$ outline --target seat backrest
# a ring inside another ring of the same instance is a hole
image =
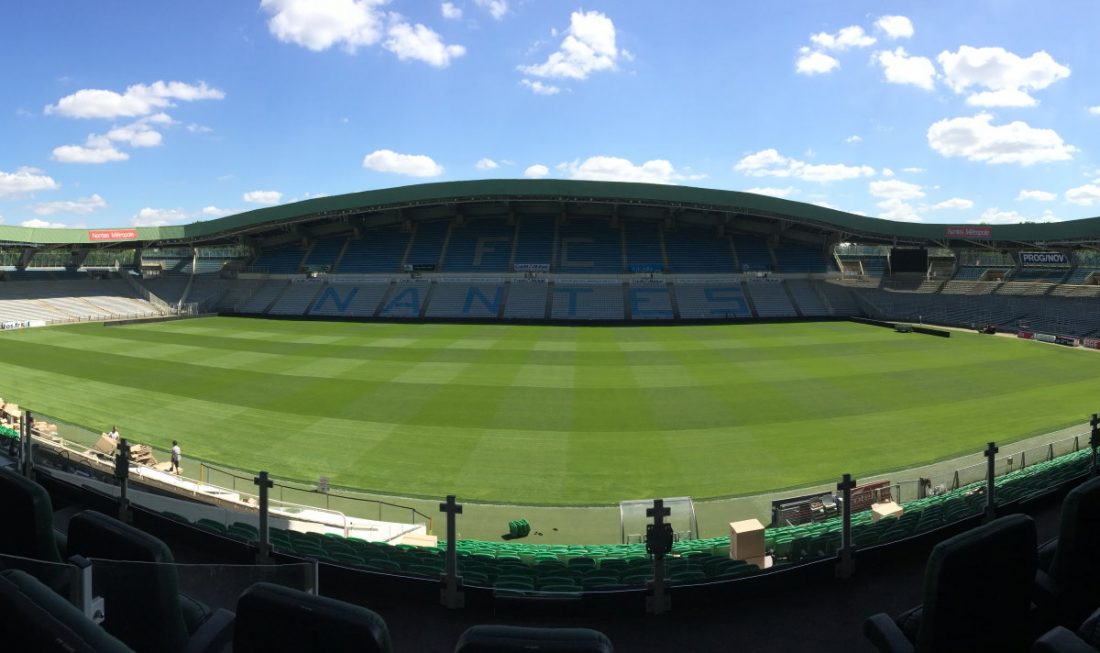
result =
[[[926,567],[922,616],[916,642],[917,651],[1003,651],[1017,649],[1028,636],[1029,616],[1037,564],[1036,529],[1032,519],[1024,515],[1010,515],[957,535],[936,545]]]
[[[1062,505],[1059,541],[1049,571],[1056,584],[1063,604],[1080,606],[1072,618],[1073,622],[1081,621],[1090,609],[1100,605],[1100,476],[1079,485],[1067,494]]]
[[[270,583],[257,583],[244,592],[238,600],[233,649],[234,653],[298,653],[302,651],[362,651],[366,653],[390,653],[391,647],[388,627],[380,616],[367,608]]]
[[[53,529],[53,509],[49,495],[43,487],[20,475],[10,468],[0,468],[0,499],[4,506],[6,527],[0,530],[0,554],[12,555],[58,563],[62,561],[57,546]]]
[[[460,638],[455,649],[455,653],[503,653],[518,652],[589,653],[613,653],[612,643],[604,634],[596,630],[580,628],[534,628],[493,625],[478,625],[467,629]]]
[[[88,510],[75,515],[70,521],[68,536],[68,553],[101,560],[93,562],[93,593],[104,598],[106,618],[104,628],[140,653],[180,651],[186,646],[188,635],[179,600],[178,579],[173,556],[165,543],[149,534],[106,515]]]
[[[21,570],[0,571],[0,613],[3,617],[3,626],[0,630],[0,643],[7,651],[32,651],[46,653],[132,653],[130,649],[99,626],[49,588]]]

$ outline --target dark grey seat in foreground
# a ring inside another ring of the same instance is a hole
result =
[[[934,652],[1003,653],[1027,650],[1034,638],[1031,612],[1037,566],[1036,529],[1033,521],[1025,515],[1010,515],[960,534],[937,544],[930,555],[925,571],[923,604],[894,619],[883,613],[872,616],[864,624],[865,635],[880,651],[899,652]]]
[[[533,652],[574,653],[612,653],[613,647],[607,636],[596,630],[577,628],[534,628],[492,625],[479,625],[470,628],[463,633],[456,646],[455,653],[515,653]]]

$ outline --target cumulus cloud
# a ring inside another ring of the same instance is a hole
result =
[[[964,210],[972,208],[974,206],[974,202],[968,199],[960,198],[957,197],[939,202],[931,207],[934,210],[943,210],[947,209],[954,210]]]
[[[1041,90],[1070,75],[1070,68],[1057,62],[1046,51],[1038,51],[1025,59],[1000,47],[975,48],[970,46],[961,46],[957,52],[943,51],[937,58],[943,70],[944,80],[951,89],[960,95],[973,88],[984,89],[970,94],[966,103],[976,106],[991,107],[998,106],[1021,107],[1033,106],[1039,102],[1030,95],[1030,91]]]
[[[167,209],[146,207],[142,209],[136,214],[132,216],[130,221],[132,226],[139,227],[157,227],[185,221],[190,218],[189,214],[180,209]]]
[[[261,0],[260,7],[271,15],[268,21],[268,29],[279,41],[296,44],[314,51],[322,51],[339,44],[346,52],[353,53],[360,47],[373,45],[382,38],[384,14],[378,9],[387,0]]]
[[[524,173],[524,177],[534,179],[538,179],[546,177],[549,173],[549,169],[547,166],[540,164],[534,164],[525,169]]]
[[[863,140],[861,136],[857,135],[852,135],[844,139],[844,143],[850,143],[848,144],[861,142]]]
[[[236,211],[232,209],[224,209],[212,205],[203,208],[199,213],[202,217],[212,218],[223,217]]]
[[[553,95],[557,94],[561,91],[560,87],[554,85],[544,84],[542,81],[536,80],[521,79],[521,83],[537,95]]]
[[[907,16],[893,15],[891,16],[882,16],[876,21],[875,26],[886,34],[887,38],[893,39],[910,38],[914,35],[914,29],[912,23]]]
[[[475,167],[479,170],[490,170],[499,168],[499,164],[495,161],[489,158],[482,158],[476,162]]]
[[[929,91],[934,88],[936,72],[932,61],[928,58],[908,55],[903,47],[899,47],[892,51],[882,51],[875,53],[872,59],[882,67],[886,80],[891,83],[903,85],[912,85]]]
[[[65,145],[54,148],[52,154],[54,159],[62,163],[98,164],[129,160],[129,154],[116,149],[109,139],[102,136],[90,135],[85,145]]]
[[[804,47],[800,49],[800,55],[796,62],[796,73],[807,75],[823,74],[828,73],[840,66],[839,61],[833,57],[818,51]]]
[[[1057,197],[1056,193],[1038,190],[1020,190],[1016,198],[1017,201],[1033,200],[1040,201],[1054,201]]]
[[[461,9],[450,2],[443,2],[441,5],[441,12],[443,17],[450,20],[457,20],[462,18],[463,14]]]
[[[1072,203],[1083,206],[1091,206],[1095,203],[1100,203],[1100,179],[1095,183],[1091,183],[1067,190],[1065,193],[1065,199]]]
[[[811,164],[781,155],[774,149],[767,149],[743,157],[734,167],[734,171],[741,172],[749,176],[760,177],[768,176],[785,178],[790,177],[819,183],[873,176],[876,172],[870,166],[850,166],[843,164]]]
[[[32,209],[36,215],[51,215],[59,213],[84,215],[106,207],[107,203],[99,194],[94,194],[88,197],[75,200],[46,202],[37,204],[32,207]]]
[[[463,56],[466,51],[463,46],[444,44],[439,34],[423,24],[411,24],[398,14],[384,12],[381,8],[388,0],[261,0],[261,8],[269,14],[268,27],[270,33],[281,42],[296,44],[313,51],[323,51],[338,45],[347,53],[354,54],[359,48],[377,44],[386,36],[382,46],[404,60],[418,60],[436,67],[447,67],[454,58]],[[445,18],[461,18],[461,10],[449,2],[440,6]]]
[[[746,189],[744,192],[780,198],[785,198],[793,194],[797,193],[797,189],[791,186],[781,188],[773,187],[755,187]]]
[[[101,89],[83,89],[62,98],[54,105],[45,106],[45,113],[74,118],[91,118],[106,119],[144,116],[174,105],[173,101],[221,100],[226,94],[219,89],[207,86],[205,82],[194,85],[176,81],[157,81],[149,85],[139,84],[130,86],[122,93]]]
[[[443,174],[444,169],[431,158],[425,155],[416,155],[402,154],[386,149],[375,151],[365,156],[363,163],[364,167],[375,171],[417,177],[434,177]]]
[[[902,171],[908,173],[912,174],[916,174],[925,172],[925,168],[915,167],[907,167],[902,169]]]
[[[919,213],[918,209],[906,203],[904,200],[896,198],[890,198],[876,204],[876,206],[879,210],[878,217],[889,220],[908,222],[921,222],[922,218]]]
[[[895,179],[890,179],[886,180],[878,180],[870,182],[869,187],[870,195],[881,198],[905,200],[918,198],[926,196],[921,186]]]
[[[501,20],[508,12],[508,0],[475,0],[476,5],[486,10],[494,19]]]
[[[1025,166],[1034,164],[1071,159],[1077,148],[1064,142],[1053,129],[1034,128],[1022,121],[1016,121],[1002,125],[992,125],[993,116],[984,112],[972,117],[962,117],[938,121],[929,127],[927,137],[930,147],[945,157],[963,157],[969,160],[993,164],[1018,163]]]
[[[1088,110],[1090,114],[1096,115],[1100,115],[1100,105],[1095,106],[1091,107]]]
[[[852,25],[841,29],[837,32],[832,34],[824,32],[812,35],[809,40],[817,46],[825,50],[842,51],[852,48],[863,48],[871,46],[876,42],[875,38],[865,33],[862,27]]]
[[[1056,222],[1060,220],[1049,209],[1045,211],[1038,217],[1028,217],[1016,211],[1011,210],[1005,211],[998,208],[991,208],[984,211],[979,218],[971,222],[974,223],[987,224],[1016,224],[1026,222]]]
[[[387,38],[383,45],[388,50],[395,54],[400,60],[417,60],[439,68],[448,67],[452,60],[465,55],[466,49],[463,45],[444,44],[439,34],[422,24],[412,24],[397,20],[387,30]]]
[[[570,179],[605,181],[637,182],[659,184],[670,184],[686,180],[697,180],[706,176],[694,174],[686,170],[677,171],[669,161],[661,159],[647,161],[639,165],[635,165],[629,160],[617,157],[601,156],[592,156],[581,162],[577,160],[559,165],[558,169],[567,174]]]
[[[274,205],[279,203],[283,196],[282,192],[270,190],[256,190],[247,192],[242,195],[242,200],[251,203],[266,205]]]
[[[576,11],[571,14],[570,25],[558,49],[549,56],[543,63],[519,67],[521,72],[535,77],[583,80],[595,72],[616,70],[619,58],[629,58],[629,54],[617,47],[615,26],[609,17],[598,11]]]
[[[0,197],[28,195],[38,191],[49,190],[54,190],[60,187],[59,183],[38,169],[29,167],[22,167],[11,173],[0,170]]]
[[[21,227],[38,228],[64,228],[67,226],[63,223],[51,222],[40,219],[31,219],[20,222]]]

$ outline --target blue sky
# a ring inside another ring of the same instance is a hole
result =
[[[1100,48],[1094,44],[1100,4],[1091,1],[849,2],[802,0],[747,2],[617,0],[580,4],[550,0],[279,0],[103,1],[15,0],[0,4],[0,56],[7,64],[0,98],[0,216],[7,225],[88,227],[179,224],[312,197],[432,181],[534,177],[646,181],[759,192],[888,219],[955,223],[1065,220],[1100,215]]]

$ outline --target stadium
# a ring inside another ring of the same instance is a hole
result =
[[[0,225],[0,367],[13,463],[47,489],[59,505],[98,508],[172,543],[177,558],[224,565],[263,559],[241,579],[271,580],[355,602],[383,612],[395,634],[442,605],[554,625],[592,625],[593,619],[634,646],[617,614],[692,612],[758,595],[781,596],[799,586],[822,598],[834,592],[830,576],[852,577],[854,562],[893,573],[952,535],[997,527],[1025,540],[1028,526],[991,517],[1048,510],[1095,469],[1097,351],[1100,347],[1100,218],[1041,224],[978,226],[892,222],[750,193],[647,184],[550,180],[491,180],[425,184],[307,200],[181,226],[102,229],[38,229]],[[38,533],[34,542],[13,539],[1,553],[65,564]],[[111,538],[75,517],[69,534],[106,547]],[[709,613],[691,650],[715,646],[714,614]],[[4,476],[11,496],[38,495],[21,478]],[[143,637],[111,623],[106,628],[132,646]],[[670,510],[653,530],[655,498]],[[28,500],[27,519],[34,520],[41,500]],[[179,570],[181,588],[200,584]],[[783,642],[777,631],[758,641]]]

